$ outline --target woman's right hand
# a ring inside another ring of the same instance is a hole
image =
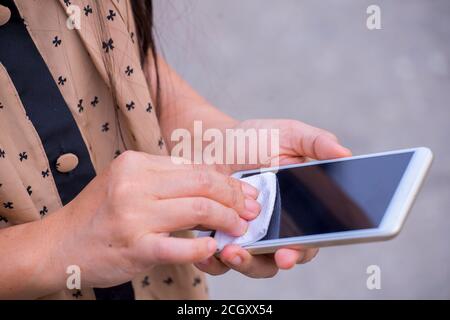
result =
[[[170,157],[154,156],[143,153],[127,151],[114,160],[108,168],[98,176],[70,203],[62,210],[60,218],[64,229],[62,238],[55,243],[56,255],[60,264],[60,270],[64,270],[70,265],[78,265],[81,270],[81,283],[83,287],[110,287],[127,281],[156,264],[175,264],[194,263],[206,259],[216,252],[216,241],[210,237],[186,239],[167,236],[172,232],[200,227],[223,231],[238,237],[245,232],[249,221],[257,216],[260,209],[256,200],[258,191],[250,185],[203,166],[174,164]]]

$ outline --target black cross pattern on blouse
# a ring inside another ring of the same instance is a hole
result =
[[[146,110],[147,112],[151,113],[151,112],[153,108],[154,107],[150,104],[152,103],[148,103],[148,106]]]
[[[67,80],[67,78],[62,78],[64,77],[60,76],[58,78],[58,84],[62,86],[64,86],[64,85]]]
[[[93,11],[91,7],[89,6],[91,5],[88,5],[83,8],[85,15],[85,16],[89,16],[88,15],[93,13]]]
[[[114,48],[113,42],[114,44],[114,42],[112,38],[109,38],[105,43],[103,40],[102,44],[102,48],[106,51],[104,52],[109,53],[110,49],[112,51]]]
[[[2,103],[0,101],[0,109],[3,109],[4,107]]]
[[[170,277],[169,277],[165,279],[164,278],[163,282],[168,285],[170,286],[173,282],[173,279]]]
[[[132,68],[129,66],[127,66],[125,72],[129,77],[134,71],[133,68]]]
[[[45,169],[47,170],[41,172],[43,178],[49,177],[49,172],[50,174],[49,169]]]
[[[26,188],[28,195],[30,195],[31,197],[33,190],[32,192],[32,188],[33,187],[29,186]]]
[[[105,132],[109,131],[109,123],[107,122],[102,125],[102,130],[100,131]]]
[[[3,203],[4,208],[7,209],[14,209],[13,202],[7,201],[9,202]]]
[[[126,107],[128,111],[132,111],[130,110],[135,109],[135,105],[134,101],[132,101],[128,104],[126,104]]]
[[[199,277],[195,277],[192,285],[193,286],[195,287],[201,283],[201,278]]]
[[[44,207],[40,210],[40,214],[42,217],[45,216],[48,212],[48,208],[46,206],[42,206]]]
[[[62,41],[62,40],[57,37],[59,36],[55,36],[52,42],[56,48],[57,47],[60,45],[61,45]]]
[[[22,152],[20,153],[19,154],[19,159],[22,163],[23,160],[27,160],[28,158],[28,156],[26,152]]]
[[[109,15],[107,17],[108,20],[113,21],[114,21],[114,16],[115,18],[116,14],[113,10],[109,10]]]
[[[8,219],[4,217],[0,216],[0,222],[3,221],[6,223],[8,223]]]
[[[141,283],[142,283],[142,287],[145,287],[150,285],[149,278],[148,276],[145,276]]]
[[[97,107],[95,106],[99,103],[99,99],[96,95],[94,98],[95,99],[91,101],[91,105],[94,107]]]
[[[83,112],[84,108],[82,104],[83,103],[83,99],[80,99],[77,106],[79,113]]]
[[[76,290],[76,292],[72,294],[72,296],[78,299],[79,297],[83,296],[81,290]]]
[[[67,7],[71,5],[71,4],[70,0],[64,0],[64,2]]]
[[[6,154],[6,152],[2,149],[0,149],[0,158],[5,158]]]

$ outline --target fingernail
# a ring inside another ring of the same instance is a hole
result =
[[[256,200],[250,199],[245,199],[245,207],[246,211],[248,211],[254,215],[258,215],[261,209],[260,205]]]
[[[240,219],[239,233],[239,237],[240,236],[246,233],[246,232],[248,228],[248,222],[246,220],[242,219]]]
[[[259,191],[255,188],[249,184],[245,182],[241,182],[242,190],[245,196],[255,199],[258,197]]]
[[[231,259],[230,262],[233,266],[239,266],[242,262],[242,258],[238,255],[237,255]]]
[[[342,149],[345,155],[350,155],[352,154],[351,150],[345,147],[341,146]]]

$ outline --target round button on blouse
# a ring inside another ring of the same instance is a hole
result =
[[[9,8],[4,6],[0,5],[0,26],[1,26],[7,23],[9,20],[11,16],[11,12]]]
[[[71,153],[61,155],[57,160],[56,165],[57,172],[58,171],[62,173],[67,173],[74,170],[78,165],[79,161],[78,157],[75,154]]]

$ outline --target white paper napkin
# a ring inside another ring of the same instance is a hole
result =
[[[264,238],[267,233],[274,208],[277,191],[277,179],[275,174],[271,172],[266,172],[266,173],[254,175],[243,179],[242,180],[250,184],[259,190],[259,195],[257,200],[261,206],[261,212],[255,219],[249,222],[249,226],[247,232],[243,235],[239,237],[234,237],[219,231],[217,231],[214,237],[216,240],[218,249],[222,250],[225,245],[230,244],[237,244],[241,246],[248,245],[260,240],[260,239]]]

